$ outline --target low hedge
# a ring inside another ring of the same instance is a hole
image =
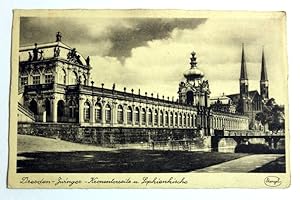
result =
[[[250,153],[261,154],[272,153],[272,150],[265,144],[240,144],[238,145],[237,145],[235,149],[235,153]]]

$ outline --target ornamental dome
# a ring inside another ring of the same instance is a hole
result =
[[[194,52],[191,53],[191,59],[190,57],[191,63],[190,61],[191,68],[185,72],[184,73],[184,77],[189,80],[202,78],[204,77],[204,73],[197,67],[196,57],[196,53]]]

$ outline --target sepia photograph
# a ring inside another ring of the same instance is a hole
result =
[[[10,111],[10,173],[9,181],[13,187],[102,187],[106,184],[122,184],[126,187],[136,188],[148,186],[157,187],[215,187],[221,187],[223,181],[217,177],[224,174],[230,177],[226,186],[238,187],[233,178],[251,176],[254,187],[287,187],[289,183],[288,109],[287,86],[287,65],[285,24],[286,16],[284,12],[219,12],[143,10],[103,11],[82,11],[52,10],[28,11],[16,10],[14,14]],[[206,177],[213,183],[207,184],[196,177]],[[77,174],[91,176],[86,179],[74,179]],[[245,179],[244,187],[250,187]]]

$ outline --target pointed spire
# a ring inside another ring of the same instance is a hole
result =
[[[241,64],[240,79],[241,80],[246,80],[248,79],[247,74],[246,62],[244,52],[244,42],[242,45],[242,53]]]
[[[263,81],[268,80],[266,66],[264,54],[264,48],[263,46],[262,54],[261,69],[261,79],[259,80]]]

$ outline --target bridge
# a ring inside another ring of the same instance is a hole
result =
[[[249,139],[254,138],[263,138],[270,148],[276,149],[278,143],[280,139],[285,138],[285,136],[284,132],[273,133],[270,131],[266,131],[244,130],[214,130],[214,133],[211,137],[211,145],[212,151],[214,151],[218,152],[219,150],[219,143],[221,139],[226,138],[232,138],[237,144],[238,145],[247,142]]]

